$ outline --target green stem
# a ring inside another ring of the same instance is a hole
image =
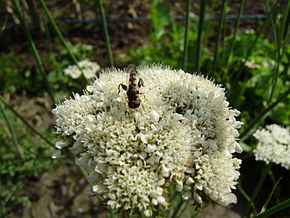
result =
[[[279,76],[279,70],[280,66],[281,58],[283,55],[281,49],[281,44],[279,41],[276,46],[277,47],[276,54],[277,59],[276,57],[276,59],[275,68],[272,80],[272,84],[270,88],[270,94],[268,102],[269,105],[271,103],[274,95],[274,91],[275,91],[277,83]]]
[[[251,206],[254,212],[255,210],[256,212],[256,208],[254,204],[251,200],[251,198],[244,190],[240,185],[238,185],[238,189],[242,195],[247,201]]]
[[[250,203],[245,211],[245,214],[249,214],[248,213],[250,209],[251,203],[255,204],[254,203],[254,202],[257,196],[261,189],[266,177],[270,170],[271,166],[271,164],[269,164],[263,169],[265,170],[263,170],[257,185],[251,198],[251,202]],[[255,211],[257,210],[253,211],[254,214],[258,213]]]
[[[177,206],[176,206],[174,211],[171,217],[174,218],[176,218],[180,210],[181,210],[184,203],[184,200],[181,198],[180,198],[178,203]]]
[[[233,35],[231,40],[230,43],[229,48],[227,52],[227,55],[226,62],[225,66],[227,66],[226,69],[228,68],[229,61],[231,57],[233,50],[236,39],[237,34],[240,23],[241,16],[244,10],[244,8],[246,0],[241,0],[239,13],[237,19],[234,29]]]
[[[55,20],[51,14],[44,0],[39,0],[40,4],[44,11],[48,19],[52,26],[52,27],[56,33],[60,41],[67,51],[74,64],[78,66],[78,67],[81,71],[83,70],[79,67],[77,59],[73,53],[68,45],[67,41],[65,40],[60,30],[57,25]]]
[[[198,33],[196,49],[196,71],[198,72],[200,71],[201,63],[201,54],[203,38],[203,29],[205,17],[205,0],[200,0],[200,11],[199,18]]]
[[[42,139],[49,145],[53,147],[53,148],[56,146],[52,143],[45,137],[40,133],[31,125],[19,114],[18,113],[18,112],[14,110],[12,106],[6,102],[2,96],[0,96],[0,101],[9,109],[25,124],[28,128]],[[88,176],[86,172],[83,167],[78,166],[78,167],[85,178],[88,183]],[[64,153],[67,157],[75,162],[75,157],[72,157],[68,152],[64,152]]]
[[[268,217],[273,214],[282,210],[288,207],[290,207],[290,198],[276,205],[262,213],[259,214],[253,217],[254,218],[261,218]]]
[[[109,213],[108,218],[115,218],[116,216],[116,209],[108,208]]]
[[[183,70],[186,71],[187,67],[188,51],[188,41],[189,37],[188,36],[190,24],[190,18],[191,4],[192,0],[186,0],[186,22],[184,38],[184,46],[183,63]]]
[[[275,191],[278,186],[279,182],[281,181],[282,177],[281,177],[275,184],[271,191],[271,192],[268,197],[266,201],[262,207],[261,211],[259,212],[261,213],[265,212],[268,205]]]
[[[272,103],[271,102],[273,98],[279,76],[279,71],[281,60],[283,56],[285,49],[283,41],[284,41],[285,29],[287,32],[289,24],[287,21],[286,21],[289,16],[290,6],[290,2],[289,0],[284,14],[283,15],[284,18],[282,22],[282,25],[280,25],[280,20],[277,20],[278,23],[274,23],[274,29],[276,29],[275,42],[276,40],[276,63],[272,81],[272,84],[270,90],[270,95],[268,103]]]
[[[22,26],[25,36],[27,39],[29,43],[31,48],[39,70],[43,76],[48,93],[54,104],[55,102],[55,100],[51,90],[51,88],[48,81],[46,71],[43,63],[35,44],[33,40],[26,24],[22,9],[20,6],[19,1],[17,0],[13,0],[14,5]]]
[[[281,36],[283,41],[287,41],[285,40],[289,39],[289,35],[288,32],[290,24],[290,1],[288,1],[286,10],[285,12],[283,21],[282,26]]]
[[[183,203],[180,208],[181,208],[180,211],[179,216],[178,214],[177,218],[182,217],[183,217],[183,213],[184,213],[189,203],[189,201],[187,201]],[[194,214],[191,216],[194,217]]]
[[[38,13],[36,5],[35,2],[35,0],[26,0],[26,2],[29,8],[31,15],[33,23],[33,25],[37,28],[35,29],[39,32],[43,32],[43,30],[40,17],[39,15],[39,11]]]
[[[287,98],[287,97],[290,93],[290,88],[288,88],[285,92],[280,95],[275,102],[271,103],[268,107],[263,110],[252,120],[241,134],[240,136],[240,140],[243,141],[251,134],[254,130],[253,130],[256,125],[257,125],[259,121],[265,118],[268,113],[269,112],[276,106],[285,99]]]
[[[8,129],[11,135],[14,146],[17,148],[19,155],[22,160],[24,159],[24,154],[22,149],[18,142],[15,132],[9,121],[9,119],[8,119],[4,110],[2,107],[1,103],[0,105],[0,113],[2,114],[3,118],[6,123]]]
[[[273,32],[275,43],[278,43],[276,42],[277,40],[277,28],[275,28],[276,26],[275,22],[275,18],[273,14],[269,15],[271,16],[271,23],[273,27],[274,31]],[[267,0],[265,1],[266,5],[267,13],[269,14],[271,13],[269,13],[271,9],[269,1],[271,0]]]
[[[217,40],[216,40],[214,56],[213,65],[212,71],[215,72],[216,68],[216,65],[218,57],[219,50],[219,46],[221,39],[222,32],[224,24],[225,16],[225,12],[227,0],[223,0],[222,2],[221,13],[220,13],[221,15],[219,20],[218,31]]]
[[[102,24],[105,38],[107,50],[108,53],[110,66],[113,67],[114,65],[113,57],[111,47],[108,31],[107,22],[105,15],[105,13],[103,5],[102,0],[97,0],[99,8],[101,15]]]
[[[247,51],[246,56],[239,66],[237,72],[234,76],[233,81],[234,83],[239,79],[240,75],[242,72],[245,66],[245,62],[248,60],[251,55],[254,48],[255,47],[258,40],[261,36],[265,29],[268,25],[268,24],[271,19],[271,15],[275,13],[278,7],[279,1],[280,0],[277,0],[269,13],[262,26],[256,33],[255,38],[251,44]],[[237,99],[239,99],[238,97]]]
[[[18,113],[18,112],[14,110],[12,106],[6,102],[4,98],[1,95],[0,97],[0,101],[9,109],[25,124],[28,128],[42,139],[48,144],[53,147],[54,147],[54,144],[52,143],[45,137],[40,133],[31,125],[19,114]]]

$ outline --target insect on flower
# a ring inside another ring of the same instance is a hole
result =
[[[138,95],[140,94],[139,89],[142,86],[144,86],[143,80],[140,78],[139,77],[139,82],[137,77],[138,73],[135,65],[131,67],[129,67],[129,87],[123,84],[119,84],[118,89],[119,90],[118,95],[120,92],[120,87],[121,87],[125,90],[128,97],[128,104],[129,108],[138,108],[140,105],[141,101]]]

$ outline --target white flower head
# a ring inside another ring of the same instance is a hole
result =
[[[128,87],[129,77],[127,71],[113,69],[103,72],[92,84],[88,86],[84,95],[75,95],[73,99],[67,100],[53,110],[56,117],[56,131],[62,137],[61,144],[57,144],[58,148],[67,147],[78,156],[77,164],[83,166],[88,172],[94,191],[113,208],[136,209],[148,216],[152,214],[153,207],[157,205],[167,206],[166,189],[169,183],[174,182],[183,199],[200,204],[208,198],[225,205],[236,202],[236,197],[232,193],[239,175],[239,168],[240,160],[232,157],[232,153],[241,151],[241,147],[236,141],[241,123],[234,118],[240,114],[237,110],[230,109],[225,97],[225,90],[202,76],[188,74],[181,70],[172,70],[167,67],[154,65],[147,67],[137,68],[138,79],[142,79],[144,83],[138,95],[141,105],[135,109],[128,108],[128,98],[126,92],[122,88],[118,94],[118,88],[120,84],[124,84]],[[62,141],[69,140],[70,146]]]
[[[264,129],[258,130],[254,133],[254,137],[259,141],[255,150],[254,149],[255,159],[260,160],[264,161],[268,163],[272,162],[278,164],[287,169],[290,169],[290,131],[287,129],[280,126],[276,124],[266,126]]]
[[[260,67],[261,66],[257,64],[253,61],[249,61],[249,60],[245,62],[245,66],[250,69],[259,69]]]
[[[83,61],[78,62],[78,66],[76,65],[71,65],[67,67],[64,71],[65,74],[70,76],[74,79],[76,79],[80,77],[82,73],[86,79],[90,79],[94,77],[95,77],[96,73],[100,70],[100,66],[97,63],[86,60],[81,60]],[[81,71],[80,69],[81,67]]]

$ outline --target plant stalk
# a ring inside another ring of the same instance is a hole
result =
[[[229,61],[231,57],[233,50],[236,39],[237,34],[240,23],[241,16],[244,10],[244,8],[246,0],[241,0],[239,13],[237,19],[234,29],[233,36],[230,42],[229,48],[227,52],[226,61],[225,66],[227,66],[226,69],[228,68]]]
[[[268,107],[263,110],[252,120],[241,134],[240,136],[240,140],[243,141],[252,133],[254,128],[258,123],[259,122],[266,117],[269,112],[276,106],[285,99],[287,98],[287,97],[290,93],[290,88],[289,88],[277,98],[275,102],[271,103]]]
[[[188,51],[188,46],[189,36],[188,36],[190,24],[190,16],[191,6],[192,0],[187,0],[186,3],[186,22],[184,38],[184,46],[183,63],[183,70],[186,71],[187,67]]]
[[[23,117],[16,111],[14,109],[10,104],[6,102],[4,98],[1,95],[0,97],[0,101],[9,109],[25,124],[28,128],[42,139],[49,145],[53,147],[54,147],[54,144],[51,142],[39,132],[31,125],[27,122],[25,118]]]
[[[196,66],[195,68],[198,73],[200,71],[201,63],[201,54],[203,39],[203,29],[205,17],[205,0],[200,0],[200,5],[199,9],[200,9],[199,19],[198,30],[198,34],[196,48]]]
[[[101,16],[102,23],[104,35],[106,43],[107,50],[109,59],[110,66],[113,67],[114,65],[113,56],[110,42],[110,38],[109,38],[107,22],[105,15],[105,11],[104,9],[102,0],[97,0],[97,1],[99,8]]]
[[[13,0],[14,5],[19,18],[25,35],[29,43],[31,48],[36,62],[39,70],[41,73],[45,81],[45,83],[47,90],[48,93],[54,104],[55,102],[55,100],[50,86],[48,81],[46,71],[42,60],[34,42],[29,31],[24,17],[23,12],[18,0]]]
[[[18,142],[15,132],[3,108],[2,107],[1,103],[0,105],[0,113],[1,113],[3,118],[6,123],[8,129],[12,138],[13,143],[16,148],[17,148],[19,155],[22,160],[24,159],[24,155],[23,150]]]
[[[66,41],[57,25],[55,20],[49,10],[44,0],[39,0],[40,3],[42,8],[44,11],[48,19],[52,26],[52,27],[56,33],[60,41],[67,51],[71,59],[75,65],[77,65],[81,72],[82,72],[82,69],[79,67],[77,58],[75,56],[68,45],[67,41]]]
[[[219,45],[221,40],[222,32],[224,24],[225,16],[225,12],[227,1],[228,0],[223,0],[222,3],[221,11],[220,13],[221,15],[219,20],[218,31],[217,40],[216,40],[214,56],[213,65],[212,71],[215,72],[216,68],[216,65],[218,57],[219,49]]]

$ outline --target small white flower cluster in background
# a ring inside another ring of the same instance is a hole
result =
[[[76,79],[80,77],[82,73],[86,79],[90,79],[94,77],[95,77],[96,73],[100,70],[100,66],[97,63],[89,61],[90,60],[83,60],[79,62],[78,61],[78,65],[71,65],[67,67],[64,71],[65,74],[68,75],[74,79]],[[81,71],[80,69],[81,67]]]
[[[254,133],[254,137],[259,141],[255,150],[254,149],[255,159],[257,160],[261,160],[266,162],[267,164],[271,162],[278,164],[287,169],[290,169],[290,131],[287,129],[275,124],[266,126],[264,129],[258,130]]]
[[[56,130],[61,139],[56,144],[57,149],[68,149],[78,157],[76,163],[86,169],[89,174],[88,180],[93,185],[93,191],[111,207],[140,212],[147,216],[152,216],[155,206],[160,205],[167,207],[169,202],[167,194],[170,183],[175,183],[176,190],[181,193],[182,198],[198,205],[210,199],[223,205],[237,202],[236,196],[232,192],[237,182],[241,160],[233,157],[233,153],[242,151],[240,146],[236,141],[239,134],[237,130],[242,124],[234,118],[239,115],[238,111],[230,108],[225,96],[225,90],[202,76],[188,74],[181,70],[173,70],[163,66],[153,66],[137,68],[138,76],[144,83],[138,96],[142,104],[136,109],[128,109],[128,98],[126,92],[122,88],[118,94],[118,88],[120,84],[128,85],[129,77],[128,73],[121,70],[113,69],[103,72],[92,84],[87,86],[85,93],[81,95],[75,94],[73,99],[68,99],[54,109],[53,113],[56,117]]]
[[[261,66],[257,64],[253,61],[248,60],[244,63],[247,68],[252,69],[259,69],[260,67]]]

